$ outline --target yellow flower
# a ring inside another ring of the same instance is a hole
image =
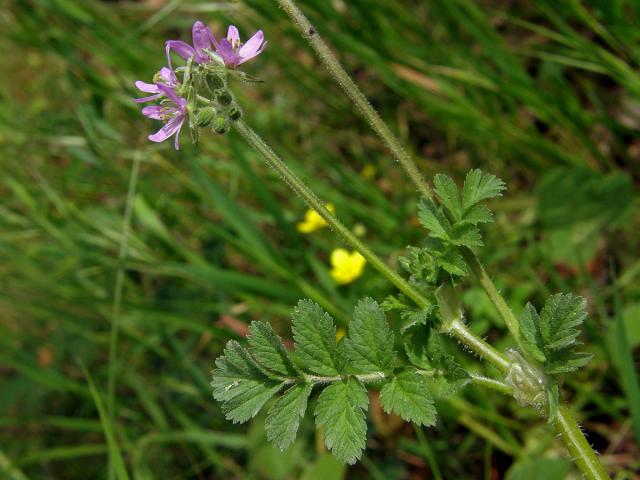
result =
[[[361,276],[366,262],[365,258],[360,253],[355,251],[350,253],[344,249],[338,248],[333,251],[330,258],[330,262],[332,267],[330,273],[333,279],[340,285],[347,284]]]
[[[298,223],[297,228],[301,233],[309,234],[327,225],[326,221],[314,210],[306,210],[305,216],[303,222]],[[324,206],[332,213],[335,213],[335,208],[333,204],[329,203]]]

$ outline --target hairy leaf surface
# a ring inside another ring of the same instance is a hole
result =
[[[253,321],[249,328],[249,335],[247,339],[251,349],[251,353],[256,360],[271,370],[286,376],[297,376],[300,372],[294,365],[280,338],[273,329],[269,323]]]
[[[420,425],[430,426],[434,424],[436,419],[436,412],[432,398],[425,378],[414,370],[401,372],[382,388],[380,395],[380,401],[383,408],[387,413],[394,412],[406,421],[410,421]]]
[[[449,212],[453,220],[456,222],[462,219],[463,210],[457,186],[451,177],[441,174],[437,174],[434,178],[435,191],[441,202]]]
[[[346,354],[348,358],[348,372],[355,374],[364,374],[379,371],[387,371],[393,369],[394,355],[394,337],[389,327],[384,313],[376,301],[370,298],[366,298],[358,302],[355,308],[352,321],[349,326],[349,337],[343,340]]]
[[[293,443],[295,439],[301,418],[304,416],[307,406],[307,402],[313,388],[313,384],[299,384],[291,387],[273,404],[268,413],[265,423],[267,438],[278,449],[283,450]]]
[[[520,328],[524,347],[531,356],[543,364],[545,373],[552,374],[568,373],[576,370],[587,364],[593,355],[573,350],[578,344],[576,340],[580,333],[579,327],[587,316],[585,299],[571,294],[555,294],[548,298],[539,316],[532,304],[527,304],[519,319]]]
[[[494,197],[501,196],[502,192],[506,187],[503,181],[494,175],[485,173],[478,169],[473,169],[467,175],[463,186],[462,203],[463,209],[465,210],[482,201]]]
[[[293,321],[293,333],[297,357],[302,363],[304,367],[320,375],[335,376],[341,373],[344,363],[343,357],[337,346],[335,325],[330,315],[323,310],[319,305],[309,300],[300,300],[292,315]]]
[[[326,446],[337,458],[349,464],[353,464],[360,458],[366,442],[366,428],[365,411],[368,406],[368,397],[366,389],[359,381],[352,377],[347,380],[333,384],[325,388],[319,397],[315,412],[317,425],[323,428]]]

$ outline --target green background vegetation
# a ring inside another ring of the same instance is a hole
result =
[[[2,478],[105,478],[108,450],[120,449],[126,470],[133,478],[294,478],[341,479],[346,470],[325,453],[309,414],[293,447],[281,455],[266,443],[262,417],[244,426],[226,422],[211,394],[209,373],[226,340],[242,337],[251,319],[269,320],[285,338],[290,338],[290,310],[300,297],[313,297],[345,325],[356,300],[366,295],[382,300],[393,289],[370,268],[353,284],[337,288],[329,275],[328,255],[340,243],[327,229],[305,237],[295,230],[306,209],[235,133],[204,135],[196,150],[184,134],[181,151],[148,142],[145,136],[159,125],[140,116],[133,81],[151,78],[164,62],[164,39],[188,38],[192,21],[202,18],[220,35],[229,23],[237,24],[244,38],[261,27],[269,42],[266,52],[246,68],[264,84],[234,86],[248,121],[322,197],[332,202],[347,225],[359,228],[373,249],[395,266],[406,245],[419,244],[425,235],[416,221],[416,194],[365,122],[328,76],[275,1],[203,2],[184,0],[106,1],[90,0],[5,0],[0,11],[0,281],[0,470]],[[415,155],[426,177],[443,171],[461,181],[469,168],[478,167],[503,177],[509,188],[506,197],[493,204],[497,223],[486,231],[481,257],[517,313],[528,300],[540,307],[549,293],[574,291],[588,298],[591,313],[581,340],[596,359],[565,382],[565,398],[583,413],[580,420],[610,473],[620,479],[635,478],[640,468],[640,404],[636,368],[640,351],[640,246],[638,202],[640,175],[640,6],[632,0],[510,2],[506,0],[304,0],[300,4],[379,111]],[[554,432],[534,413],[492,393],[470,387],[439,406],[439,426],[420,430],[383,414],[374,398],[370,410],[368,447],[360,464],[349,469],[349,478],[565,478],[570,468]],[[125,267],[117,371],[117,419],[113,424],[98,415],[105,398],[116,271]],[[472,330],[503,347],[505,328],[481,291],[470,284],[464,298]],[[118,261],[127,190],[134,162],[140,162],[126,262]],[[360,174],[369,164],[376,169],[372,180]]]

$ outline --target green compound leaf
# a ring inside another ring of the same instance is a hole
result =
[[[462,268],[461,255],[461,247],[472,249],[483,245],[481,233],[477,226],[482,223],[489,223],[494,219],[490,210],[479,202],[492,197],[500,196],[505,187],[505,183],[494,175],[484,173],[479,170],[471,170],[466,177],[461,196],[455,183],[450,177],[440,174],[436,175],[434,179],[435,191],[441,205],[437,205],[432,198],[423,198],[419,203],[419,219],[421,223],[428,231],[431,238],[442,242],[444,248],[436,249],[441,254],[431,254],[438,260],[438,265],[451,275],[460,277],[466,275],[467,267]],[[455,261],[441,260],[443,251],[454,257]],[[455,278],[451,278],[455,284]]]
[[[317,425],[323,429],[327,448],[340,460],[349,464],[353,464],[360,458],[366,443],[366,428],[365,411],[368,406],[368,396],[365,387],[354,377],[347,380],[339,382],[326,387],[319,397],[315,412]]]
[[[469,172],[466,177],[463,188],[462,201],[462,206],[465,211],[482,201],[494,197],[501,196],[502,192],[506,187],[503,181],[494,175],[485,173],[478,169],[474,169]]]
[[[453,220],[456,222],[462,219],[463,210],[458,189],[454,181],[449,176],[441,174],[437,174],[434,178],[435,191],[441,202],[449,212]]]
[[[450,238],[451,243],[458,246],[464,246],[470,248],[481,246],[483,245],[482,238],[479,229],[473,225],[469,224],[456,224],[453,228],[453,232]]]
[[[557,294],[551,296],[545,304],[540,316],[540,326],[541,332],[545,341],[545,345],[548,350],[560,350],[573,345],[580,332],[578,328],[583,322],[587,316],[585,299],[571,294]]]
[[[344,348],[348,361],[348,372],[354,374],[364,374],[392,370],[395,356],[394,348],[394,337],[389,327],[384,313],[376,301],[370,298],[366,298],[358,302],[355,308],[352,321],[349,326],[349,337],[343,340]]]
[[[465,224],[476,225],[480,223],[489,223],[493,221],[493,215],[489,208],[482,204],[476,204],[465,212],[458,224],[463,225]]]
[[[254,417],[266,402],[282,388],[283,383],[275,381],[264,374],[257,366],[249,354],[238,342],[229,341],[223,355],[216,360],[217,369],[212,372],[213,378],[211,385],[213,389],[213,395],[215,399],[222,402],[222,410],[228,420],[238,423],[244,422]]]
[[[336,330],[332,317],[317,304],[309,300],[300,300],[292,315],[293,323],[292,327],[297,357],[304,367],[320,375],[335,376],[342,372],[344,361],[343,356],[338,348],[336,340]]]
[[[386,413],[394,412],[403,419],[421,425],[429,426],[435,424],[436,418],[436,410],[425,379],[414,370],[401,372],[382,388],[380,395],[381,404]]]
[[[251,353],[255,360],[267,368],[282,375],[294,377],[300,375],[300,372],[295,366],[291,360],[288,353],[279,337],[269,323],[253,321],[249,327],[249,335],[247,338],[250,348]]]
[[[468,268],[461,253],[460,253],[459,249],[445,247],[440,251],[436,252],[438,265],[449,274],[455,277],[462,277],[466,276],[468,272]]]
[[[442,211],[440,207],[436,206],[431,199],[423,198],[419,203],[419,221],[429,232],[429,236],[450,242],[452,234],[452,226]]]
[[[552,374],[557,374],[573,372],[583,367],[592,359],[593,355],[585,352],[577,352],[570,350],[563,350],[565,351],[555,352],[549,355],[549,358],[544,368],[545,373]]]
[[[572,372],[587,364],[592,357],[591,354],[572,350],[578,345],[576,340],[580,333],[579,327],[584,321],[587,315],[585,299],[571,294],[555,294],[548,298],[540,316],[531,304],[527,304],[521,315],[519,320],[524,347],[531,356],[543,364],[545,373],[556,374]]]
[[[268,441],[272,442],[274,446],[280,450],[284,450],[292,444],[295,439],[301,418],[304,416],[307,406],[307,402],[313,388],[313,384],[299,384],[291,387],[273,404],[268,413],[265,424],[267,437]]]
[[[531,303],[527,303],[521,314],[519,321],[524,344],[528,352],[537,360],[541,362],[545,362],[546,358],[544,352],[544,339],[543,339],[539,328],[540,322],[540,317]]]

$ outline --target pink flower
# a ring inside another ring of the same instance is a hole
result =
[[[214,35],[208,27],[201,21],[197,21],[193,24],[192,31],[192,38],[193,46],[179,40],[170,40],[165,43],[168,66],[171,67],[170,51],[173,50],[180,56],[185,59],[194,58],[195,63],[209,63],[211,59],[204,49],[212,50],[216,42]]]
[[[265,48],[267,43],[264,39],[264,33],[260,30],[257,32],[244,44],[241,42],[238,30],[235,26],[231,25],[228,29],[227,37],[217,41],[211,33],[212,41],[216,49],[216,53],[223,59],[226,67],[234,68],[252,59],[260,54]]]
[[[178,85],[178,80],[173,70],[164,66],[156,75],[154,78],[155,83],[151,84],[139,80],[135,82],[136,87],[141,91],[147,93],[152,93],[153,95],[141,98],[134,99],[135,102],[139,103],[143,103],[155,100],[161,98],[163,95],[162,91],[159,89],[158,84],[163,84],[172,89],[176,89]]]
[[[147,106],[142,109],[142,112],[146,117],[164,121],[165,125],[157,132],[148,136],[148,139],[154,142],[161,142],[166,140],[175,134],[175,140],[174,145],[176,150],[179,150],[179,134],[185,120],[187,113],[187,100],[177,96],[174,90],[170,87],[161,83],[155,84],[162,95],[166,96],[168,100],[164,100],[164,105]]]

